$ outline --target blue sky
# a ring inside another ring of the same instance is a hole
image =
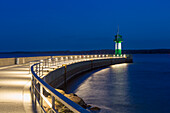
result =
[[[47,0],[0,0],[0,39],[1,37],[0,51],[47,51],[70,50],[84,50],[107,49],[114,49],[114,44],[113,40],[115,35],[117,31],[118,24],[120,28],[120,33],[123,37],[124,40],[123,45],[123,49],[156,49],[161,48],[170,49],[170,5],[170,0],[144,0],[140,1],[134,0]]]

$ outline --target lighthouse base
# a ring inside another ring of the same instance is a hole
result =
[[[121,56],[122,54],[122,53],[121,49],[117,49],[116,51],[115,49],[115,56]]]

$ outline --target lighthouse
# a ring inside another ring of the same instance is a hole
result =
[[[119,28],[118,26],[118,30],[116,35],[115,36],[114,43],[115,41],[115,56],[121,56],[122,54],[121,47],[122,49],[121,45],[121,42],[123,42],[122,36],[120,35],[119,34]]]

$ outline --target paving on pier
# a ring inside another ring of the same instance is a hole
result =
[[[31,80],[31,75],[29,72],[29,64],[25,64],[23,65],[16,65],[10,66],[0,67],[0,112],[3,113],[34,113],[35,111],[32,106],[32,102],[30,90]],[[64,63],[70,63],[73,61],[68,61],[66,62],[62,62],[58,63],[56,67],[59,66],[60,66]]]
[[[31,74],[29,74],[29,66],[28,64],[26,65],[18,65],[3,67],[0,68],[0,112],[3,113],[32,113],[34,112],[32,108],[32,103],[30,91],[31,78]]]
[[[0,67],[0,113],[34,113],[38,110],[33,109],[33,105],[32,102],[30,89],[31,83],[31,74],[29,73],[30,67],[29,62],[28,64],[18,65],[8,66],[4,67]],[[57,63],[56,68],[53,67],[55,66],[51,66],[52,69],[49,70],[53,70],[64,64],[69,64],[73,62],[78,62],[83,60],[67,60],[69,61],[65,61],[59,62]],[[44,72],[44,74],[47,74],[49,72]],[[89,60],[91,59],[87,59],[85,60]]]

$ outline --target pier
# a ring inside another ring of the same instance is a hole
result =
[[[53,112],[57,112],[57,109],[55,107],[55,100],[59,101],[72,111],[75,112],[90,112],[80,106],[67,98],[55,90],[52,86],[59,86],[63,85],[66,86],[68,80],[69,80],[76,75],[83,73],[81,72],[89,71],[93,69],[111,65],[119,63],[128,63],[132,62],[132,57],[127,55],[118,56],[110,55],[79,55],[57,56],[32,57],[21,58],[1,59],[1,63],[0,72],[0,107],[2,113],[24,113],[46,112],[44,108],[44,103],[45,101]],[[48,101],[44,92],[48,92],[51,96],[51,102]],[[11,65],[9,66],[2,66],[4,65]]]

